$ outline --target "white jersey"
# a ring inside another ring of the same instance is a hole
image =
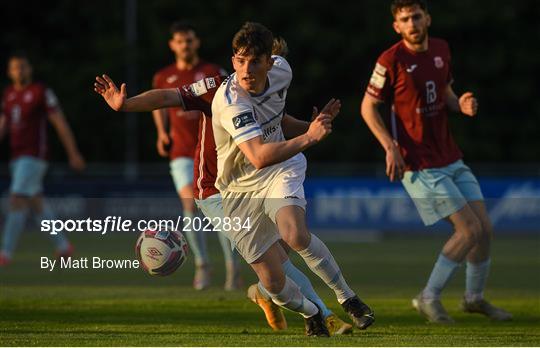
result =
[[[262,135],[264,143],[285,141],[281,126],[281,122],[285,112],[285,104],[287,91],[292,79],[292,71],[288,63],[283,57],[273,55],[274,63],[268,74],[268,87],[261,95],[251,95],[240,86],[235,73],[231,75],[225,80],[217,91],[212,103],[213,128],[217,151],[218,167],[216,186],[220,191],[247,192],[260,190],[270,184],[273,178],[280,173],[287,170],[296,170],[304,172],[306,167],[305,157],[300,153],[283,162],[257,170],[236,145]]]

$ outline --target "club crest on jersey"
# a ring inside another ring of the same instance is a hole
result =
[[[435,67],[440,69],[444,67],[444,62],[442,58],[440,56],[436,56],[435,58],[434,56],[434,61]]]
[[[255,123],[255,120],[252,112],[247,112],[237,116],[232,119],[235,129],[238,129],[246,126]]]

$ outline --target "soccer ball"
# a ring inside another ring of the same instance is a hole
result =
[[[137,256],[143,267],[150,275],[166,276],[171,274],[175,271],[186,261],[188,253],[188,245],[182,233],[177,231],[159,231],[147,230],[141,233],[136,243],[135,249]]]

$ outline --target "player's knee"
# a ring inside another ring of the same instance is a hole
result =
[[[293,225],[285,231],[281,233],[283,239],[290,247],[296,251],[302,250],[306,249],[309,245],[310,239],[309,233],[305,230]]]
[[[475,245],[481,239],[482,233],[482,226],[479,220],[475,218],[472,218],[467,220],[462,229],[461,233],[461,237],[463,244],[471,247]]]
[[[26,197],[20,195],[12,194],[10,197],[10,209],[13,210],[19,210],[28,208],[29,203],[29,199]]]

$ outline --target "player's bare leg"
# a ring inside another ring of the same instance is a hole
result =
[[[46,200],[42,194],[38,194],[30,198],[30,204],[31,208],[35,215],[36,221],[39,227],[41,225],[41,220],[52,220],[56,219],[56,216]],[[73,255],[74,249],[72,245],[68,240],[63,232],[59,231],[56,235],[50,235],[51,240],[52,240],[55,246],[55,253],[57,258],[67,258]]]
[[[463,208],[448,217],[454,228],[454,233],[444,246],[442,251],[433,269],[427,284],[421,293],[412,300],[413,307],[421,314],[425,316],[430,322],[437,323],[452,323],[453,319],[448,314],[442,305],[440,298],[441,293],[460,264],[476,244],[482,232],[482,228],[479,220],[470,206],[467,203]]]
[[[493,228],[483,201],[474,201],[469,203],[470,207],[478,218],[482,227],[482,231],[476,243],[467,255],[466,278],[466,289],[462,304],[463,311],[470,313],[479,313],[484,315],[493,320],[504,321],[512,319],[512,314],[500,308],[495,307],[485,300],[483,294],[490,268],[490,249],[493,236]]]
[[[9,209],[4,227],[2,239],[2,244],[0,254],[0,266],[7,266],[11,261],[17,242],[24,227],[30,205],[29,197],[16,194],[11,194],[10,196]]]
[[[264,291],[271,297],[273,302],[283,307],[298,313],[304,317],[306,328],[306,335],[311,336],[329,336],[321,311],[317,306],[303,295],[295,282],[286,276],[282,268],[283,250],[276,241],[259,259],[250,264],[253,269],[256,273],[259,279],[259,290]]]
[[[276,214],[276,221],[280,234],[285,242],[302,257],[310,269],[317,275],[334,291],[339,302],[358,328],[365,329],[371,325],[374,321],[374,315],[372,310],[356,296],[354,292],[347,284],[336,261],[324,243],[314,235],[310,234],[305,223],[305,212],[301,207],[294,205],[291,205],[280,208]]]
[[[208,288],[210,286],[211,278],[211,272],[207,250],[206,236],[206,232],[202,230],[196,231],[193,229],[193,225],[186,227],[186,224],[196,216],[196,209],[194,200],[192,184],[191,183],[181,188],[178,194],[182,203],[183,212],[182,216],[189,219],[184,220],[184,232],[190,248],[194,256],[195,268],[195,272],[193,282],[194,289],[201,290]]]

